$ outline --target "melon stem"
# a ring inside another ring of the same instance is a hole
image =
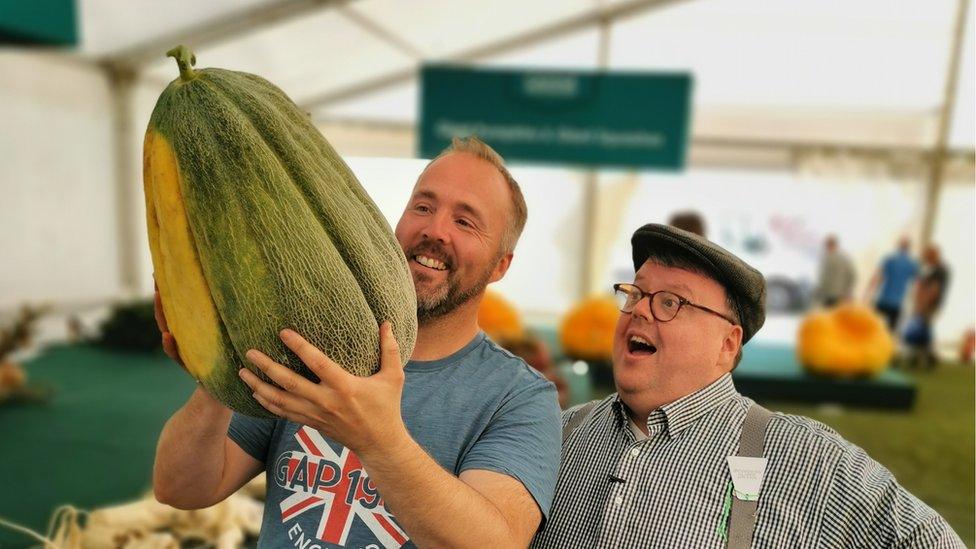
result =
[[[180,45],[168,51],[166,55],[175,59],[179,68],[181,81],[188,82],[197,76],[195,72],[191,67],[196,64],[195,54],[190,49],[183,45]]]

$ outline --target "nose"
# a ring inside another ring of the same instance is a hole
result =
[[[649,322],[650,320],[654,318],[651,312],[650,297],[645,295],[635,304],[631,314],[634,317],[640,317]]]
[[[448,216],[438,213],[428,218],[428,223],[423,227],[422,234],[425,239],[436,240],[442,243],[449,242],[449,236],[448,225],[449,221]]]

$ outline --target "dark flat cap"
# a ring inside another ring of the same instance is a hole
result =
[[[743,343],[747,342],[764,324],[766,290],[764,277],[760,272],[720,246],[696,234],[669,226],[658,224],[647,224],[635,231],[632,237],[632,251],[635,271],[640,269],[648,258],[659,257],[665,258],[678,256],[689,261],[722,285],[735,302],[743,333]]]

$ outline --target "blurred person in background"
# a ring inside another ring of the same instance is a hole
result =
[[[910,241],[907,237],[903,237],[899,240],[897,250],[884,258],[870,281],[866,290],[866,301],[873,301],[875,309],[884,317],[891,332],[895,332],[900,322],[902,307],[908,288],[919,272],[919,265],[910,255]]]
[[[938,359],[934,350],[935,335],[933,328],[933,321],[943,302],[949,281],[949,269],[942,261],[939,247],[931,244],[924,249],[922,256],[922,270],[915,287],[912,316],[906,326],[903,338],[909,349],[908,358],[908,366],[931,369],[937,365]]]
[[[852,262],[848,255],[839,249],[838,240],[835,235],[829,235],[825,241],[823,255],[821,259],[818,282],[814,295],[814,301],[824,307],[829,308],[841,302],[852,299],[855,277],[855,270]]]
[[[559,439],[558,410],[554,386],[522,361],[492,343],[478,327],[477,312],[487,284],[504,277],[526,219],[525,200],[499,155],[478,139],[456,140],[426,167],[418,179],[394,233],[407,258],[417,295],[418,331],[412,359],[402,368],[389,325],[381,328],[381,369],[371,377],[353,377],[294,332],[283,331],[282,339],[323,382],[314,384],[254,349],[246,357],[277,385],[265,383],[244,367],[240,374],[263,406],[282,419],[260,419],[233,413],[199,387],[166,424],[158,442],[154,472],[154,493],[160,502],[186,509],[209,507],[227,497],[263,470],[267,473],[267,497],[258,547],[395,547],[526,546],[549,510],[558,462]],[[157,293],[157,317],[167,353],[179,362],[177,343],[166,328]]]
[[[637,230],[631,239],[635,281],[614,285],[621,311],[613,338],[613,375],[617,392],[600,401],[579,405],[563,412],[563,448],[556,493],[549,519],[532,544],[538,548],[597,547],[946,547],[964,547],[960,539],[942,517],[903,488],[887,469],[828,427],[810,418],[770,412],[737,392],[730,374],[741,358],[742,347],[765,321],[765,286],[762,274],[723,248],[692,233],[652,223]]]
[[[499,345],[515,355],[523,359],[526,363],[534,368],[554,384],[557,390],[560,408],[564,409],[569,403],[569,385],[560,373],[552,358],[549,348],[541,338],[533,333],[529,332],[525,336],[515,339],[504,339],[499,341]]]
[[[706,230],[706,226],[703,218],[701,214],[695,211],[688,210],[676,212],[669,217],[668,225],[696,234],[703,237],[707,237]]]

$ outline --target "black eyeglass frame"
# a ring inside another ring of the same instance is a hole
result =
[[[622,313],[628,314],[632,312],[639,302],[645,298],[649,298],[649,309],[654,319],[660,322],[669,322],[675,318],[685,304],[720,317],[734,326],[739,325],[729,317],[712,309],[695,303],[671,291],[665,290],[660,290],[656,292],[646,292],[641,288],[634,284],[626,283],[617,283],[613,285],[614,293],[621,292],[625,292],[628,296],[632,294],[623,287],[633,288],[641,294],[640,298],[636,300],[630,310],[620,309]],[[665,320],[661,319],[655,314],[653,304],[654,296],[661,293],[667,293],[676,297],[679,301],[679,305],[674,315],[669,319]]]

